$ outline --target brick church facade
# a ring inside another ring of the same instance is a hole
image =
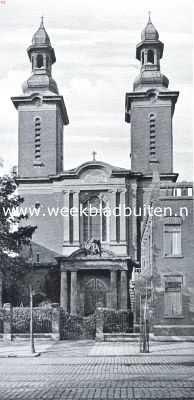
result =
[[[38,226],[33,238],[34,282],[37,304],[44,301],[59,302],[63,309],[73,314],[84,315],[91,315],[98,305],[119,310],[133,309],[134,319],[138,323],[138,307],[139,297],[135,282],[143,282],[152,316],[153,331],[159,336],[171,332],[175,334],[190,334],[194,326],[194,299],[192,291],[194,280],[192,272],[194,251],[193,240],[194,227],[192,216],[192,183],[176,183],[178,175],[173,172],[173,148],[172,119],[179,92],[168,89],[168,79],[160,71],[160,60],[163,55],[163,44],[159,39],[158,33],[150,19],[141,35],[141,41],[136,48],[136,56],[140,63],[140,74],[134,82],[133,91],[126,94],[126,122],[131,124],[131,170],[121,168],[97,161],[94,154],[93,159],[68,171],[63,169],[63,127],[69,123],[67,112],[63,99],[52,76],[52,64],[56,61],[55,53],[42,21],[27,51],[32,67],[32,73],[29,79],[23,84],[23,96],[12,97],[12,101],[18,112],[19,124],[19,158],[17,179],[20,193],[24,198],[26,207],[34,207],[37,212],[30,220],[31,224]],[[162,217],[144,215],[138,216],[137,209],[145,205],[172,206],[174,215]],[[190,217],[178,215],[179,206],[188,207]],[[58,210],[58,215],[48,215],[48,208]],[[99,211],[92,216],[89,211],[93,207]],[[126,216],[122,211],[132,209],[131,215]],[[99,210],[110,209],[111,213],[104,214]]]

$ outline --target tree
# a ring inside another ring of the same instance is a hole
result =
[[[0,306],[2,306],[2,281],[7,288],[8,288],[15,284],[18,279],[24,277],[29,271],[31,269],[32,263],[28,261],[26,255],[29,252],[32,236],[37,226],[32,226],[27,223],[28,216],[20,214],[19,210],[24,200],[21,196],[16,193],[17,185],[14,177],[8,176],[4,176],[0,178],[0,279]]]

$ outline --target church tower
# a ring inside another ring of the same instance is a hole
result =
[[[172,125],[172,119],[176,102],[179,93],[168,89],[169,82],[166,76],[161,73],[160,66],[160,59],[162,58],[164,45],[159,39],[159,35],[153,24],[149,14],[149,19],[147,24],[141,35],[141,41],[136,47],[136,58],[141,62],[140,73],[134,82],[133,91],[126,94],[126,122],[131,123],[131,168],[133,172],[140,172],[146,175],[151,174],[151,163],[157,161],[159,165],[160,174],[167,174],[173,172],[173,148]]]
[[[16,97],[12,97],[12,101],[18,111],[19,127],[19,156],[18,175],[22,178],[28,177],[29,178],[47,177],[51,175],[57,175],[63,171],[63,126],[68,124],[68,118],[63,98],[59,94],[56,82],[52,77],[52,66],[56,61],[54,49],[51,45],[50,39],[44,27],[43,18],[41,18],[41,23],[39,28],[32,38],[32,43],[27,50],[32,69],[32,74],[23,85],[23,95]]]

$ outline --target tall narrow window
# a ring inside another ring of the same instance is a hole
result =
[[[181,225],[176,224],[172,225],[165,224],[167,225],[164,226],[164,256],[169,257],[173,257],[180,256],[182,255],[181,242]]]
[[[35,160],[40,160],[41,156],[41,121],[40,117],[36,117],[34,123],[35,124],[34,128],[35,132],[34,143],[34,152]]]
[[[104,213],[99,211],[106,207],[106,203],[101,199],[97,196],[95,196],[83,203],[83,208],[85,209],[85,213],[83,214],[82,227],[82,236],[84,241],[86,241],[92,239],[96,239],[106,243],[107,239],[107,218],[104,214]]]
[[[182,316],[182,276],[174,275],[176,276],[170,275],[172,276],[166,276],[165,278],[165,282],[164,303],[164,316],[170,318],[174,318]]]
[[[150,155],[152,158],[156,156],[156,124],[156,117],[154,113],[150,113],[149,116],[149,123],[150,141]]]

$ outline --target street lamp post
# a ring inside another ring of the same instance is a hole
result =
[[[31,353],[34,354],[35,352],[34,338],[33,323],[33,291],[31,283],[30,286],[30,345]]]
[[[33,320],[33,289],[32,284],[31,282],[29,286],[30,302],[30,349],[32,354],[36,353],[35,352],[34,337]],[[30,245],[30,255],[31,271],[31,275],[33,272],[33,252],[31,242]]]
[[[140,294],[140,352],[145,353],[149,353],[149,321],[148,317],[149,317],[148,307],[148,303],[147,284],[147,280],[146,282],[146,291],[143,313],[142,312],[142,297]]]

